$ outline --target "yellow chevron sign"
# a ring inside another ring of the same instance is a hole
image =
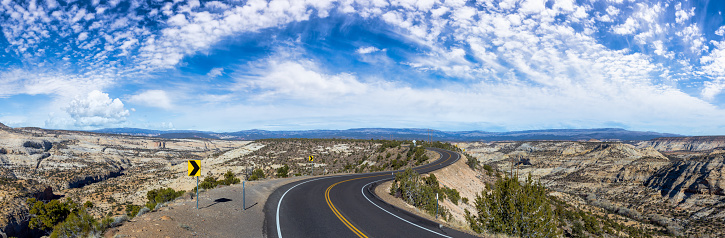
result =
[[[188,160],[188,176],[192,176],[196,177],[200,176],[201,172],[200,167],[201,167],[201,163],[200,160]]]
[[[310,155],[308,158],[309,161],[312,162],[313,162],[314,156]]]

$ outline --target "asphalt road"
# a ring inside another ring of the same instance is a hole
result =
[[[452,229],[440,226],[436,223],[399,209],[380,200],[372,192],[371,185],[393,179],[392,171],[371,173],[333,176],[308,179],[288,184],[279,188],[270,195],[264,207],[265,217],[263,230],[266,237],[404,237],[472,237],[471,235]],[[418,173],[427,173],[448,166],[460,159],[460,155],[451,151],[436,149],[430,149],[441,154],[440,158],[432,163],[414,168]]]

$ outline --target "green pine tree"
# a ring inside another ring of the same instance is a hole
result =
[[[519,182],[517,177],[507,177],[501,178],[492,186],[490,194],[483,190],[475,199],[475,206],[478,211],[476,215],[472,215],[467,212],[466,218],[473,230],[479,233],[486,231],[496,233],[503,233],[523,237],[552,237],[558,235],[557,224],[558,220],[552,210],[547,197],[545,188],[538,182],[534,182],[530,174],[527,179],[523,184]]]

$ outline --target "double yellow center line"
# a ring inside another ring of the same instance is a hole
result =
[[[331,185],[326,189],[325,194],[325,199],[328,205],[332,211],[338,218],[341,221],[354,233],[361,238],[369,238],[353,225],[339,212],[331,201],[329,195],[332,188],[339,184],[350,181],[367,178],[386,176],[383,174],[381,175],[377,175],[350,179],[338,182]],[[418,169],[422,169],[426,167],[431,167],[437,164],[429,164]],[[449,158],[439,164],[441,164],[446,162],[453,157],[449,156]],[[447,153],[449,152],[444,152]]]
[[[331,189],[335,186],[341,183],[354,180],[366,178],[384,176],[382,175],[378,175],[374,176],[362,177],[358,178],[350,179],[338,182],[333,184],[326,189],[325,194],[325,198],[328,205],[333,212],[338,218],[340,220],[352,231],[359,237],[362,238],[368,238],[365,234],[360,231],[347,220],[336,208],[331,201],[329,195]]]

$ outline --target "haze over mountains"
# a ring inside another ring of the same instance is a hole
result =
[[[152,130],[132,128],[109,128],[107,129],[94,130],[91,132],[167,138],[199,138],[245,140],[252,140],[272,138],[334,138],[357,139],[390,139],[456,141],[501,141],[508,140],[512,141],[533,140],[587,140],[591,139],[604,140],[649,140],[661,137],[677,137],[682,135],[655,132],[631,131],[619,128],[577,129],[556,129],[501,132],[471,131],[445,131],[424,129],[364,128],[341,130],[320,130],[286,131],[249,130],[233,132],[217,132],[186,130]]]

